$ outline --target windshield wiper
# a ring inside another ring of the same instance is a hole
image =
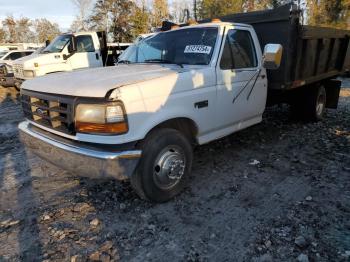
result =
[[[159,59],[148,59],[143,62],[148,63],[158,63],[171,64],[175,64],[181,67],[182,68],[183,68],[183,64],[181,63],[176,63],[169,60]]]
[[[148,59],[144,61],[144,62],[148,63],[146,62],[151,63],[162,63],[171,64],[172,62],[168,60],[162,59]]]
[[[131,61],[127,60],[120,60],[116,63],[119,64],[131,64]]]

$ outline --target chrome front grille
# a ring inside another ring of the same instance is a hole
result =
[[[24,78],[23,67],[23,65],[19,64],[14,64],[13,67],[14,76],[17,78],[21,79]]]
[[[58,96],[51,96],[49,95],[36,93],[32,94],[27,94],[23,91],[22,94],[21,99],[23,111],[26,118],[38,124],[66,134],[73,135],[75,132],[74,128],[73,113],[73,100],[69,98],[61,98]]]
[[[1,65],[0,68],[0,76],[5,76],[7,73],[6,66],[5,65]]]

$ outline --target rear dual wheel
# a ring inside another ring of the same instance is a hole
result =
[[[154,131],[146,138],[142,148],[142,157],[136,171],[131,178],[131,183],[134,189],[141,198],[156,202],[166,202],[181,192],[191,171],[193,155],[192,151],[192,147],[187,137],[177,130],[171,129],[160,129]]]
[[[320,85],[320,86],[311,87],[307,87],[303,92],[299,93],[297,97],[291,106],[292,112],[294,116],[300,119],[310,121],[319,121],[323,119],[326,108],[326,104],[327,100],[326,91],[324,86]]]

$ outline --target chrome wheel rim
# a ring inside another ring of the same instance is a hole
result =
[[[320,95],[318,98],[316,108],[316,112],[318,116],[321,116],[323,114],[325,106],[325,97],[324,95]]]
[[[184,152],[180,147],[174,145],[168,146],[159,153],[154,164],[153,171],[153,175],[154,181],[157,186],[162,189],[168,190],[176,186],[180,181],[184,174],[186,165]]]

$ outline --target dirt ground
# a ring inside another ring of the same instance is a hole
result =
[[[129,184],[112,181],[94,181],[78,178],[41,160],[33,155],[26,152],[18,139],[17,125],[23,118],[15,90],[0,88],[0,261],[84,261],[89,260],[112,261],[320,261],[350,261],[350,81],[344,81],[338,110],[329,110],[323,122],[310,124],[292,121],[289,116],[288,107],[275,107],[267,110],[263,123],[196,149],[193,170],[189,185],[183,193],[172,201],[164,204],[154,204],[142,201],[133,192]]]

